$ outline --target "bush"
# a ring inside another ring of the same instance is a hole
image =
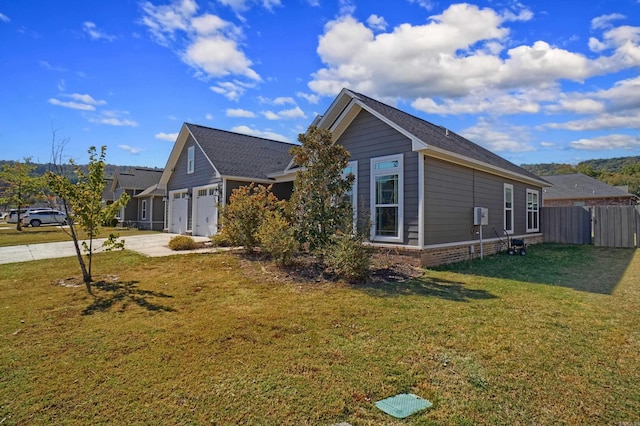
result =
[[[288,220],[278,211],[268,211],[257,231],[257,237],[262,248],[280,265],[285,265],[289,263],[297,250],[298,244],[295,235],[295,231]]]
[[[176,251],[187,250],[192,250],[197,248],[197,244],[193,238],[189,236],[180,235],[172,238],[169,243],[169,248]]]
[[[211,241],[214,246],[219,247],[231,247],[232,245],[231,241],[230,241],[224,233],[220,232],[211,237]]]
[[[360,236],[347,233],[340,233],[333,237],[330,245],[324,253],[324,261],[329,270],[338,276],[350,282],[359,282],[363,281],[368,277],[371,259],[371,251],[364,243],[364,239]]]
[[[221,218],[222,226],[220,238],[229,241],[230,244],[236,246],[243,246],[248,250],[253,250],[258,244],[257,231],[264,219],[266,212],[275,210],[280,207],[280,203],[275,195],[271,191],[271,187],[266,187],[262,185],[256,185],[252,183],[251,185],[238,188],[233,191],[228,204],[223,208]]]

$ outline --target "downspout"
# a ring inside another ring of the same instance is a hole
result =
[[[419,220],[418,229],[418,244],[421,249],[424,248],[425,232],[425,183],[424,179],[425,173],[425,157],[423,151],[419,151],[418,154],[418,222]]]

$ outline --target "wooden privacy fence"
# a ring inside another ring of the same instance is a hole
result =
[[[541,212],[541,224],[546,242],[569,244],[592,244],[603,247],[620,247],[631,248],[640,247],[640,206],[597,206],[593,207],[542,207]]]

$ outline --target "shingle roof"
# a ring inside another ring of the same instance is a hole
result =
[[[158,183],[162,175],[163,169],[134,168],[131,172],[116,172],[115,178],[118,182],[119,186],[126,189],[140,190],[144,190]]]
[[[261,179],[267,179],[269,174],[284,171],[291,160],[292,156],[289,151],[293,144],[241,134],[215,129],[193,124],[184,123],[221,175]]]
[[[549,200],[554,199],[583,199],[594,198],[617,197],[632,198],[634,195],[581,173],[575,174],[567,174],[563,175],[543,176],[546,180],[555,186],[546,189],[543,193],[543,199]]]
[[[516,165],[486,149],[451,131],[422,119],[368,97],[362,94],[351,91],[361,102],[427,144],[434,147],[475,160],[480,162],[540,181],[545,182],[542,178]]]

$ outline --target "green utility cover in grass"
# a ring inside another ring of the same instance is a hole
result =
[[[392,416],[398,418],[405,418],[419,411],[423,410],[432,406],[432,403],[414,394],[401,394],[376,402],[375,404],[379,409]]]

